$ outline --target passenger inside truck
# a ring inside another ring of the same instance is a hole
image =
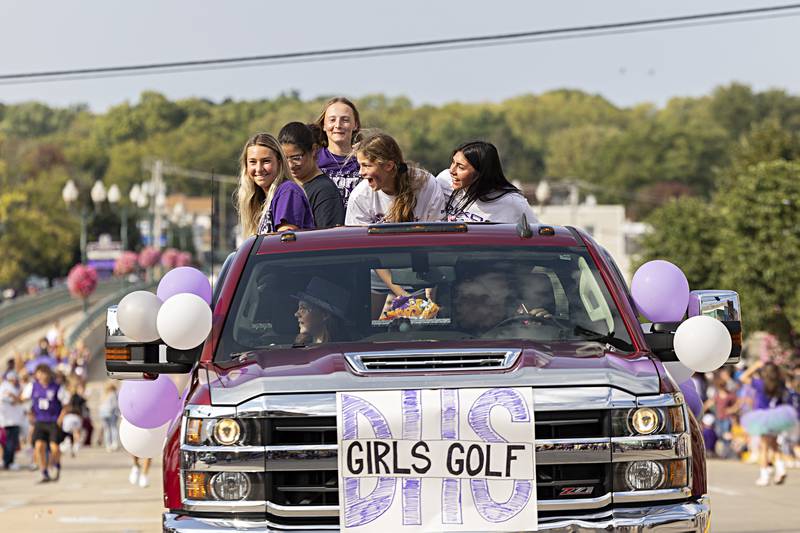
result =
[[[568,249],[472,248],[335,250],[298,255],[268,254],[248,266],[233,301],[232,313],[224,326],[218,357],[232,357],[247,351],[353,342],[419,342],[480,339],[512,339],[536,342],[587,340],[608,344],[625,352],[632,349],[626,327],[592,259],[584,252]],[[391,269],[394,282],[403,285],[409,296],[395,299],[385,310],[383,300],[374,298],[374,272],[378,269]]]

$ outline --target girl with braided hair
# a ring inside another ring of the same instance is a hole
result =
[[[396,140],[386,133],[375,131],[366,134],[354,148],[355,155],[360,167],[361,182],[355,187],[348,202],[345,220],[345,225],[364,225],[385,222],[441,221],[443,213],[445,198],[436,180],[429,172],[405,161],[401,150]]]

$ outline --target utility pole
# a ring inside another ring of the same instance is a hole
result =
[[[226,184],[234,185],[238,184],[238,177],[222,174],[213,173],[180,167],[158,160],[152,165],[153,179],[159,179],[159,184],[163,183],[163,175],[173,175],[209,181],[213,180],[219,184],[219,194],[218,198],[219,208],[219,214],[217,222],[221,243],[223,245],[227,243],[225,239],[227,235],[226,226],[228,197],[226,195]],[[212,218],[212,225],[216,222]],[[214,201],[212,192],[212,202]]]
[[[152,176],[151,180],[154,188],[153,205],[154,220],[151,226],[152,236],[152,243],[155,248],[161,250],[162,217],[164,189],[163,180],[163,164],[161,160],[157,160],[153,163],[152,170]]]

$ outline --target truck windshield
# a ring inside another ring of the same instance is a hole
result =
[[[254,350],[297,348],[328,343],[370,342],[465,341],[472,339],[515,339],[537,341],[596,340],[626,351],[633,347],[622,319],[592,259],[584,249],[543,247],[493,248],[441,247],[437,248],[344,250],[251,256],[238,286],[215,358],[226,360]]]

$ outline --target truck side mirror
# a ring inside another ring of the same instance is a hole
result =
[[[199,360],[202,350],[202,345],[190,350],[177,350],[157,341],[146,343],[137,342],[124,335],[119,326],[117,319],[117,305],[107,307],[105,350],[106,369],[109,376],[114,379],[142,379],[147,375],[151,376],[161,374],[182,374],[189,373],[194,364]]]
[[[740,303],[738,294],[734,291],[722,290],[698,290],[690,292],[688,311],[688,317],[703,315],[711,317],[721,321],[730,332],[732,342],[731,353],[725,364],[737,364],[740,359],[742,347],[742,337]],[[681,322],[642,324],[645,337],[652,351],[663,361],[678,361],[673,348],[674,334]]]

